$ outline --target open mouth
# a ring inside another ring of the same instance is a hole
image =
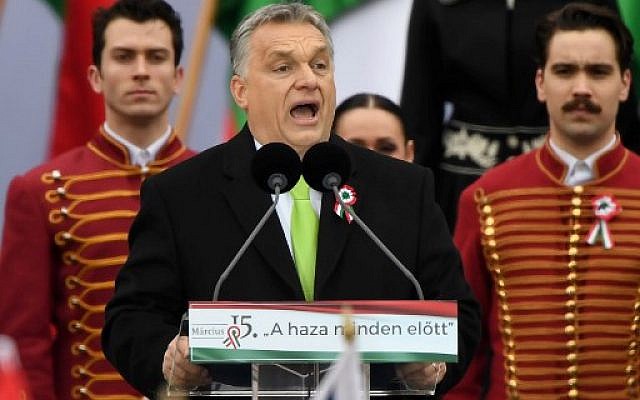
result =
[[[315,118],[318,112],[319,106],[314,103],[303,103],[295,105],[290,111],[290,115],[295,119],[306,120],[311,120]]]

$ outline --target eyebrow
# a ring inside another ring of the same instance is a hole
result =
[[[270,51],[267,55],[267,59],[280,58],[286,58],[291,56],[294,51],[293,49],[281,50],[276,48]],[[312,50],[313,57],[317,57],[319,53],[324,53],[328,52],[328,45],[321,45]]]

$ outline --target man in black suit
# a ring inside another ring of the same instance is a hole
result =
[[[235,138],[143,183],[141,208],[130,233],[130,256],[116,283],[116,294],[107,307],[103,341],[106,356],[130,383],[149,396],[172,372],[174,384],[190,386],[218,380],[223,367],[211,371],[189,362],[187,337],[176,337],[176,330],[189,301],[211,300],[212,287],[258,220],[271,204],[271,196],[263,192],[250,176],[250,163],[258,147],[271,142],[283,142],[294,148],[301,158],[312,145],[327,140],[345,149],[351,158],[353,172],[348,183],[359,195],[354,208],[417,278],[427,298],[459,301],[459,363],[440,367],[429,364],[403,364],[397,371],[408,384],[424,388],[439,381],[438,392],[444,391],[460,379],[479,341],[479,310],[462,273],[458,254],[452,242],[441,212],[433,200],[433,179],[430,170],[353,146],[330,133],[335,105],[333,51],[328,27],[322,17],[310,7],[295,3],[266,6],[245,19],[235,31],[230,45],[234,73],[229,86],[237,104],[246,111],[248,123]],[[333,212],[334,196],[310,190],[310,200],[319,219],[315,274],[311,297],[297,274],[289,233],[292,203],[288,193],[283,195],[276,211],[221,288],[219,300],[258,301],[301,300],[361,299],[416,299],[415,289],[356,224],[350,224]]]

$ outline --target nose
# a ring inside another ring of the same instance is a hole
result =
[[[589,97],[592,94],[590,78],[586,73],[583,72],[576,74],[573,84],[573,92],[574,96],[585,96]]]
[[[296,78],[295,87],[299,89],[315,90],[318,86],[318,78],[315,72],[311,66],[305,64],[298,69]]]
[[[137,57],[134,65],[134,79],[146,79],[148,76],[148,67],[146,58],[142,55],[141,55]]]

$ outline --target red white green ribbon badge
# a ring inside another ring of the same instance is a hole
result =
[[[227,338],[222,342],[228,348],[238,349],[240,346],[239,337],[240,339],[240,328],[236,325],[230,325],[227,330]]]
[[[343,185],[339,190],[339,195],[343,202],[348,205],[352,207],[357,201],[357,195],[355,189],[348,185]],[[348,223],[352,222],[353,218],[342,206],[336,199],[334,207],[334,212],[340,217],[346,219]]]
[[[587,243],[593,246],[600,237],[606,250],[614,247],[614,242],[609,229],[608,222],[622,211],[621,207],[617,202],[613,195],[603,195],[593,199],[592,203],[596,219],[587,236]]]

